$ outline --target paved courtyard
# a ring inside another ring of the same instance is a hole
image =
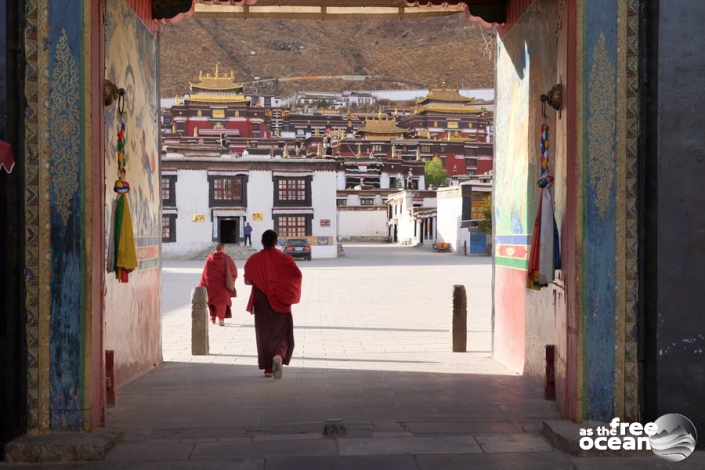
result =
[[[507,373],[484,361],[474,361],[478,357],[489,357],[491,345],[491,262],[489,257],[465,257],[423,249],[383,245],[349,245],[343,258],[297,262],[304,275],[301,303],[293,308],[296,343],[292,367],[344,369],[455,372],[481,371],[485,366],[498,373]],[[243,261],[238,260],[237,296],[233,306],[234,317],[224,328],[213,326],[210,331],[211,357],[191,357],[190,338],[190,292],[200,279],[203,261],[164,261],[162,288],[163,308],[163,352],[165,361],[251,365],[256,354],[253,317],[244,310],[251,290],[243,281]],[[468,349],[472,354],[452,355],[450,349],[451,294],[454,284],[464,284],[468,297]]]
[[[253,318],[244,311],[250,288],[238,277],[234,316],[224,327],[210,326],[210,356],[193,357],[190,352],[190,291],[199,281],[203,261],[163,263],[163,365],[118,390],[118,407],[109,409],[108,427],[125,431],[123,439],[101,462],[56,465],[63,469],[121,469],[352,470],[452,470],[456,469],[597,470],[651,468],[693,470],[705,464],[703,453],[672,465],[656,458],[575,458],[556,450],[540,433],[543,421],[561,419],[554,402],[543,400],[541,384],[508,371],[490,358],[491,300],[491,268],[490,259],[431,253],[425,249],[387,245],[346,245],[346,258],[298,262],[304,274],[302,302],[294,309],[296,346],[291,364],[280,381],[264,377],[256,364]],[[464,284],[468,295],[468,353],[449,353],[452,285]],[[45,464],[20,468],[48,468]]]
[[[253,317],[244,311],[250,289],[242,281],[242,261],[237,262],[239,273],[233,319],[223,327],[210,325],[210,356],[192,356],[190,346],[190,292],[200,278],[203,261],[163,262],[163,366],[118,391],[118,407],[110,411],[110,424],[127,430],[127,441],[109,455],[110,461],[153,460],[207,461],[237,458],[267,458],[267,468],[287,468],[299,457],[299,468],[316,468],[315,458],[334,459],[339,463],[368,456],[378,468],[419,468],[410,454],[452,455],[446,465],[452,465],[453,455],[500,452],[507,439],[515,441],[519,449],[550,453],[560,465],[565,463],[537,433],[543,419],[559,418],[554,402],[543,401],[541,385],[512,373],[491,359],[491,259],[433,253],[427,249],[384,245],[346,245],[344,259],[298,261],[304,275],[302,302],[293,309],[296,343],[293,360],[281,380],[267,379],[257,367]],[[454,284],[465,285],[468,297],[468,353],[450,353],[451,296]],[[345,426],[346,436],[333,440],[322,435],[326,419]]]

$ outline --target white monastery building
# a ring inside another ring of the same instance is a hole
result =
[[[268,158],[189,157],[169,152],[162,159],[162,247],[164,259],[202,259],[213,250],[216,244],[236,245],[244,243],[244,226],[248,221],[252,227],[252,247],[261,249],[261,234],[268,229],[274,229],[279,235],[281,245],[289,238],[305,238],[312,245],[312,258],[337,258],[336,162],[328,160]]]

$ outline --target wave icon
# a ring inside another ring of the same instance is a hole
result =
[[[661,417],[654,423],[659,429],[658,433],[650,437],[650,442],[652,449],[656,455],[666,460],[673,462],[682,461],[691,455],[695,449],[697,440],[697,433],[693,424],[685,417],[679,414],[668,414]]]

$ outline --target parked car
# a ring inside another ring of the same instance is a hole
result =
[[[284,247],[283,251],[288,254],[295,258],[302,258],[311,261],[311,246],[306,239],[288,239]]]

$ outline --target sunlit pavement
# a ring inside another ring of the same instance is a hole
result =
[[[544,420],[561,419],[554,402],[543,400],[541,384],[513,373],[491,359],[491,259],[434,253],[426,249],[385,245],[346,245],[344,259],[298,261],[304,275],[302,302],[293,309],[296,344],[293,358],[281,381],[265,377],[257,367],[253,319],[244,309],[251,289],[242,282],[242,261],[238,261],[238,298],[234,300],[233,317],[224,327],[210,325],[210,356],[191,356],[190,292],[199,280],[203,262],[164,262],[162,288],[163,348],[164,364],[118,391],[118,406],[108,413],[109,426],[125,429],[125,440],[101,463],[77,465],[81,468],[194,468],[277,469],[458,469],[462,468],[559,470],[568,469],[626,468],[619,459],[611,465],[606,459],[575,459],[555,450],[539,433]],[[468,353],[449,353],[452,285],[464,284],[468,295]],[[663,462],[629,459],[640,468]],[[331,420],[333,435],[324,435],[325,420]],[[699,468],[679,464],[678,469]]]

